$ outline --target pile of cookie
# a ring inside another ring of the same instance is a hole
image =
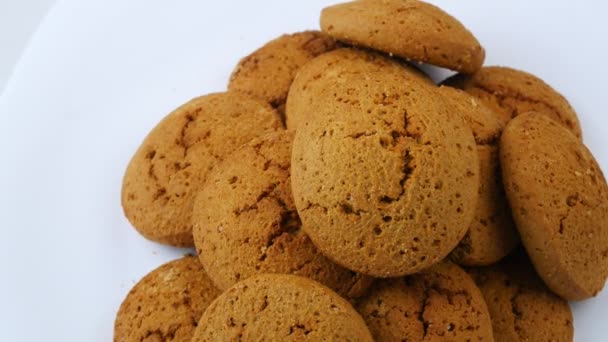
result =
[[[359,0],[325,8],[321,14],[321,30],[280,36],[241,60],[233,73],[226,92],[197,97],[168,115],[149,133],[127,167],[122,190],[122,204],[127,218],[144,237],[167,245],[196,248],[197,256],[186,256],[157,268],[133,287],[119,309],[115,324],[114,341],[344,340],[357,341],[572,341],[574,320],[567,300],[581,300],[598,295],[608,275],[608,185],[597,163],[584,144],[577,114],[564,97],[534,75],[510,68],[483,66],[485,52],[477,40],[459,21],[433,5],[417,0]],[[418,66],[424,63],[458,72],[437,86]]]

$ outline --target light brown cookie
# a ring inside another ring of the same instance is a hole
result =
[[[493,341],[492,326],[488,309],[480,291],[466,272],[454,264],[444,262],[422,272],[408,277],[377,281],[370,293],[358,301],[357,309],[366,322],[375,340],[384,342],[415,341]]]
[[[206,175],[216,162],[241,145],[258,136],[283,129],[279,115],[267,104],[260,100],[238,93],[218,93],[197,98],[185,104],[163,119],[147,136],[131,160],[124,176],[121,196],[124,213],[131,223],[144,237],[157,242],[177,246],[193,246],[191,218],[194,197],[203,183]]]
[[[306,31],[287,35],[283,35],[271,41],[241,60],[232,73],[228,87],[232,91],[239,91],[265,100],[282,113],[284,112],[284,108],[290,86],[299,69],[315,57],[335,48],[336,43],[334,39],[318,31]]]
[[[508,205],[503,188],[499,165],[498,150],[498,142],[503,126],[492,111],[469,94],[454,88],[443,86],[438,89],[454,111],[460,113],[471,128],[476,141],[480,167],[479,174],[480,181],[479,194],[475,216],[466,235],[451,255],[452,260],[462,265],[489,265],[498,261],[510,253],[519,244],[519,238]]]
[[[224,290],[253,275],[264,273],[283,273],[304,276],[320,282],[346,297],[358,297],[371,285],[372,278],[354,273],[335,264],[318,252],[308,237],[301,229],[301,223],[295,207],[291,190],[290,168],[293,133],[285,131],[255,139],[227,157],[211,171],[201,193],[197,197],[193,214],[194,236],[200,259],[208,273],[218,287]]]
[[[371,335],[363,320],[348,302],[329,289],[309,279],[291,275],[267,274],[254,276],[235,285],[215,300],[205,312],[191,342],[208,341],[233,341],[237,340],[254,341],[372,341]]]
[[[197,258],[193,256],[186,257],[166,263],[148,274],[133,287],[121,305],[115,320],[114,342],[190,341],[200,318],[205,310],[217,296],[221,293],[207,276]]]
[[[485,52],[475,37],[456,19],[434,5],[419,0],[376,0],[374,1],[354,1],[327,7],[321,12],[321,27],[324,32],[337,39],[354,45],[366,47],[392,54],[411,60],[427,63],[466,73],[473,73],[481,67],[485,58]]]
[[[595,296],[602,288],[608,275],[608,186],[602,172],[590,151],[570,132],[544,114],[529,113],[518,116],[509,123],[502,135],[500,146],[500,157],[505,188],[522,241],[538,273],[551,290],[568,300],[578,300]]]
[[[326,112],[323,107],[329,105],[325,98],[334,97],[337,88],[344,88],[348,92],[350,80],[354,78],[364,78],[369,73],[376,73],[381,72],[408,75],[412,78],[430,86],[436,87],[430,78],[417,69],[395,59],[389,58],[378,53],[350,48],[341,48],[319,56],[302,67],[294,80],[290,89],[286,105],[286,124],[288,129],[294,130],[305,122],[311,120],[321,112]],[[341,105],[339,98],[335,98],[334,105]]]
[[[498,142],[501,133],[504,128],[504,124],[498,119],[496,114],[488,107],[471,95],[459,89],[442,85],[436,89],[448,103],[452,110],[459,112],[467,124],[470,126],[477,145],[492,145]]]
[[[577,114],[565,98],[550,86],[536,76],[526,72],[506,67],[491,66],[493,67],[484,67],[472,76],[457,75],[445,81],[445,84],[462,89],[474,96],[494,111],[505,125],[513,118],[520,114],[530,111],[535,111],[545,114],[565,126],[578,137],[583,137]]]
[[[566,342],[573,341],[573,317],[568,302],[551,293],[537,276],[528,261],[522,260],[505,260],[499,264],[487,267],[475,268],[468,270],[479,287],[486,301],[492,321],[495,342],[528,341],[545,341]]]
[[[458,114],[452,113],[441,98],[434,91],[411,78],[407,71],[389,72],[382,68],[377,72],[368,72],[363,76],[348,79],[348,87],[335,87],[333,95],[324,99],[327,103],[317,119],[297,128],[294,143],[292,161],[292,187],[297,208],[305,231],[323,254],[347,268],[377,277],[393,277],[414,273],[435,264],[445,257],[461,240],[472,220],[477,199],[479,165],[473,134]]]

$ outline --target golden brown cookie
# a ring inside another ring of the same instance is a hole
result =
[[[491,66],[483,68],[473,76],[457,75],[445,81],[444,84],[460,88],[473,95],[494,111],[505,125],[513,118],[529,111],[534,111],[545,114],[565,126],[578,137],[583,137],[577,114],[565,98],[550,86],[537,77],[526,72],[506,67]]]
[[[544,114],[530,113],[518,116],[508,124],[501,138],[500,155],[505,190],[523,243],[538,273],[550,289],[567,300],[579,300],[595,296],[602,288],[608,275],[608,186],[602,172],[590,151],[574,135]]]
[[[207,172],[224,156],[255,137],[271,132],[275,132],[283,129],[279,115],[267,104],[260,100],[238,93],[218,93],[197,98],[185,104],[163,119],[148,135],[131,160],[124,176],[122,190],[122,205],[126,216],[135,228],[146,238],[162,243],[177,246],[193,246],[191,216],[194,198],[204,181]]]
[[[501,133],[504,128],[504,124],[498,119],[496,114],[488,107],[471,95],[459,89],[441,85],[437,89],[444,99],[448,101],[448,105],[454,110],[459,112],[467,124],[470,126],[477,145],[491,145],[498,142]]]
[[[493,341],[492,326],[488,309],[480,291],[468,274],[455,264],[444,262],[417,274],[406,277],[378,281],[368,295],[362,298],[357,305],[357,309],[366,322],[375,340],[384,342],[417,341]]]
[[[376,0],[374,1],[354,1],[327,7],[321,12],[321,27],[324,32],[337,39],[354,45],[366,47],[392,54],[411,60],[427,63],[466,73],[474,73],[481,67],[485,58],[485,52],[475,37],[456,19],[434,5],[419,0]]]
[[[307,31],[287,35],[283,35],[271,41],[240,61],[233,72],[228,86],[229,90],[242,92],[265,100],[282,113],[284,112],[284,108],[290,86],[299,69],[310,60],[337,47],[334,39],[319,31]]]
[[[267,274],[254,276],[235,285],[215,300],[205,312],[191,342],[210,341],[304,341],[372,341],[371,335],[363,320],[348,302],[326,287],[306,278],[290,275]]]
[[[507,260],[493,266],[470,269],[469,272],[482,292],[488,307],[492,321],[495,342],[528,341],[543,341],[568,342],[573,341],[573,317],[568,302],[551,293],[537,276],[529,262],[525,260],[516,261]]]
[[[314,116],[324,109],[319,107],[327,106],[326,98],[337,94],[336,89],[338,87],[349,89],[349,81],[354,78],[364,78],[369,73],[376,73],[381,72],[392,73],[396,72],[408,76],[430,86],[436,87],[430,78],[417,69],[395,59],[389,58],[377,53],[350,48],[341,48],[322,55],[316,58],[302,67],[293,82],[289,92],[286,105],[286,124],[288,129],[293,130],[307,121],[314,120]],[[341,105],[340,99],[336,97],[334,105]]]
[[[197,258],[193,256],[187,256],[180,259],[172,261],[161,266],[148,274],[133,287],[121,305],[115,320],[114,342],[190,341],[200,318],[205,310],[217,296],[221,293],[207,276]]]
[[[347,268],[366,274],[379,277],[393,277],[414,273],[435,264],[445,257],[461,240],[472,220],[477,199],[479,165],[473,135],[460,116],[451,112],[442,99],[430,88],[412,79],[408,71],[388,72],[383,68],[376,72],[368,72],[362,77],[349,78],[347,87],[335,87],[333,95],[324,99],[326,103],[316,119],[297,128],[292,157],[292,187],[297,208],[305,231],[323,254]]]
[[[347,297],[358,297],[371,285],[372,278],[354,273],[335,264],[318,252],[308,237],[301,229],[301,223],[294,204],[291,188],[290,168],[293,133],[285,131],[268,135],[253,140],[229,156],[210,172],[202,192],[198,195],[193,212],[194,236],[200,259],[208,273],[218,287],[224,290],[253,275],[264,273],[283,273],[304,276],[320,282]]]
[[[455,250],[451,253],[452,260],[462,265],[489,265],[498,261],[507,255],[517,246],[519,239],[511,215],[502,185],[502,179],[500,173],[498,153],[498,142],[503,126],[492,111],[469,94],[454,88],[443,86],[438,89],[454,110],[460,113],[471,128],[476,141],[480,168],[479,173],[480,177],[479,196],[474,218],[466,235]]]

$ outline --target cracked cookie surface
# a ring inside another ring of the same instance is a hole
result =
[[[290,167],[293,133],[285,131],[254,139],[224,159],[209,175],[203,189],[196,198],[193,215],[194,236],[200,259],[209,275],[223,291],[238,282],[256,274],[267,273],[282,273],[299,275],[313,279],[331,288],[346,297],[357,297],[367,289],[373,279],[343,268],[332,262],[320,253],[301,229],[301,222],[296,210],[291,189]]]
[[[372,341],[372,337],[362,318],[347,301],[328,288],[306,278],[291,275],[265,274],[251,277],[233,286],[213,302],[204,314],[191,342],[210,341],[262,340],[267,341]]]
[[[415,0],[376,0],[374,1],[354,1],[327,7],[321,12],[321,27],[324,32],[337,39],[358,46],[363,46],[412,60],[431,64],[467,73],[473,73],[481,67],[485,58],[485,52],[475,37],[456,19],[439,8],[426,2]]]
[[[504,126],[496,117],[495,113],[471,95],[463,91],[450,87],[442,86],[437,90],[451,106],[456,111],[462,114],[465,121],[471,128],[476,141],[480,167],[479,174],[480,183],[478,200],[474,218],[465,236],[458,246],[451,254],[452,260],[462,265],[489,265],[498,261],[510,253],[519,244],[519,239],[504,192],[499,164],[498,149],[499,138]]]
[[[480,292],[471,278],[460,267],[448,262],[443,262],[420,273],[402,278],[378,280],[368,294],[358,301],[357,309],[365,320],[375,340],[383,342],[402,341],[493,341],[492,326],[488,309]]]
[[[499,342],[522,341],[544,341],[567,342],[573,341],[573,316],[568,302],[549,291],[535,272],[527,259],[523,258],[517,258],[510,257],[500,263],[492,266],[475,268],[468,270],[483,294],[491,316],[495,341]]]
[[[387,57],[378,53],[351,48],[341,48],[319,56],[302,67],[291,85],[286,105],[286,125],[289,130],[295,130],[306,121],[313,120],[329,103],[323,99],[334,94],[334,87],[348,86],[349,79],[355,76],[364,77],[369,72],[406,72],[414,79],[435,88],[433,81],[425,74],[411,66],[401,61]]]
[[[222,294],[207,276],[202,266],[195,256],[187,256],[162,265],[145,276],[132,288],[120,307],[115,320],[114,341],[119,342],[190,341],[199,320],[205,310],[218,295]]]
[[[214,164],[241,145],[258,136],[268,133],[284,130],[279,116],[270,106],[262,101],[242,94],[232,93],[218,93],[197,98],[185,104],[164,118],[147,136],[131,160],[124,176],[122,188],[122,204],[125,215],[136,229],[146,238],[162,243],[177,246],[193,246],[191,215],[195,195],[200,188],[207,174]]]
[[[319,117],[297,128],[292,157],[292,186],[297,209],[303,224],[303,228],[323,254],[347,268],[377,277],[392,277],[415,273],[440,261],[457,245],[464,235],[473,217],[478,194],[478,158],[472,133],[460,116],[450,110],[434,91],[411,78],[409,72],[379,68],[377,72],[371,71],[346,77],[343,83],[334,85],[333,92],[323,100],[328,105],[320,106]]]
[[[559,93],[539,78],[526,72],[506,67],[491,66],[482,68],[475,74],[470,76],[462,75],[457,75],[445,81],[444,84],[462,89],[476,97],[495,112],[504,125],[518,115],[531,111],[542,113],[555,120],[567,128],[578,137],[582,139],[582,133],[577,114],[567,100]]]
[[[271,41],[241,60],[232,73],[228,87],[232,91],[239,91],[265,100],[282,114],[284,111],[285,103],[291,83],[301,67],[317,56],[337,48],[334,39],[319,31],[306,31],[283,35]]]
[[[503,133],[500,144],[500,156],[504,186],[521,239],[537,272],[551,290],[567,300],[579,300],[595,296],[603,287],[608,274],[608,186],[603,174],[591,152],[569,131],[543,114],[529,113],[518,116],[509,123]]]

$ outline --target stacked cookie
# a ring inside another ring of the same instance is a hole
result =
[[[321,30],[281,36],[241,60],[231,77],[227,92],[203,96],[186,103],[161,121],[146,138],[128,166],[123,182],[122,203],[127,219],[147,239],[178,247],[196,247],[197,257],[187,256],[159,267],[135,285],[122,304],[116,318],[115,341],[342,340],[369,341],[504,341],[531,340],[572,341],[573,319],[567,300],[581,300],[597,295],[608,276],[608,185],[597,163],[583,143],[577,114],[562,95],[534,75],[507,67],[483,67],[485,53],[479,42],[460,22],[437,7],[418,0],[360,0],[324,8],[321,14]],[[459,73],[437,85],[416,66],[425,63],[453,70]]]

